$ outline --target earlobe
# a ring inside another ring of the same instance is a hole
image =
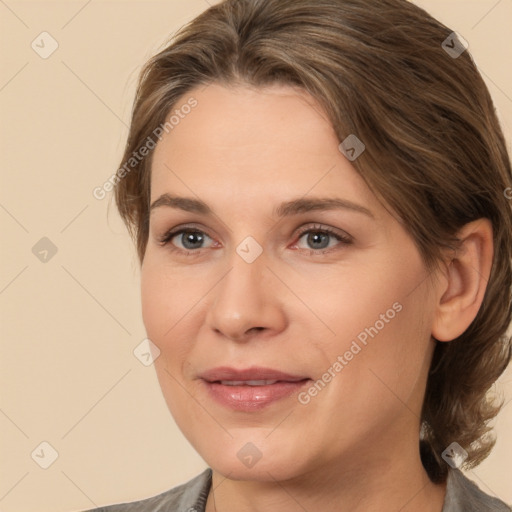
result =
[[[442,286],[438,288],[438,296],[432,328],[432,336],[439,341],[450,341],[458,337],[467,329],[478,313],[483,300],[492,265],[493,255],[493,239],[491,222],[487,219],[480,219],[467,224],[458,232],[457,236],[461,242],[460,246],[446,268]]]

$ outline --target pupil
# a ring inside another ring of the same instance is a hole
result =
[[[202,236],[198,233],[189,233],[185,235],[183,243],[183,245],[188,249],[198,248],[194,246],[196,245],[201,245],[202,241]],[[190,243],[192,247],[186,245]],[[194,239],[198,239],[198,241],[194,241]]]
[[[325,244],[321,247],[314,247],[315,249],[319,249],[326,248],[328,245],[328,235],[324,233],[318,233],[314,234],[310,234],[308,238],[308,242],[311,242],[312,245],[317,244],[322,241],[322,237],[324,238],[324,242],[327,241],[327,244]]]

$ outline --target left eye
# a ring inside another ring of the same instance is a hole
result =
[[[301,248],[315,250],[320,250],[329,249],[333,246],[328,244],[333,238],[343,244],[347,244],[351,243],[351,239],[349,237],[338,234],[328,229],[323,228],[323,229],[316,228],[314,229],[309,229],[301,233],[299,240],[303,239],[305,237],[306,242],[310,247],[298,247]]]

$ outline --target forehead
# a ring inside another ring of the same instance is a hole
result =
[[[313,97],[301,90],[282,85],[277,85],[258,89],[246,86],[225,87],[215,83],[204,87],[198,87],[183,96],[169,114],[168,119],[173,118],[173,128],[165,135],[159,148],[178,150],[182,148],[196,148],[222,153],[228,147],[230,152],[237,151],[246,153],[257,146],[271,146],[284,152],[288,150],[322,150],[318,143],[327,135],[331,142],[336,143],[336,137],[322,110]],[[184,106],[193,99],[197,105],[187,114],[178,115]]]
[[[316,100],[304,91],[284,85],[256,88],[244,86],[226,87],[218,83],[193,89],[180,99],[167,118],[174,116],[173,128],[166,133],[156,147],[152,165],[152,201],[159,195],[171,189],[190,194],[190,190],[212,196],[211,191],[244,194],[251,197],[289,194],[305,194],[313,188],[324,193],[344,191],[346,196],[362,196],[371,201],[372,195],[362,179],[338,148],[340,142],[326,115]],[[181,107],[192,101],[195,106],[191,109]]]

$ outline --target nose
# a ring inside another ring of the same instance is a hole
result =
[[[256,336],[269,336],[280,332],[286,328],[287,322],[284,305],[281,298],[286,295],[282,289],[283,285],[267,266],[267,261],[264,253],[251,263],[246,262],[235,251],[230,261],[230,269],[212,291],[213,299],[206,315],[206,321],[209,327],[218,334],[232,341],[245,342]]]

